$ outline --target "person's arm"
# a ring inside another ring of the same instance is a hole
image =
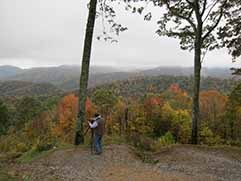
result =
[[[92,122],[94,123],[89,122],[90,129],[91,127],[92,129],[97,127],[98,125],[97,121]]]

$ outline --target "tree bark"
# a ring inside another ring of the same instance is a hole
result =
[[[200,83],[201,65],[201,54],[202,36],[202,25],[198,25],[197,31],[196,33],[194,59],[194,79],[193,96],[192,115],[192,144],[198,144],[198,130],[199,112],[199,101]]]
[[[128,126],[128,115],[129,113],[128,104],[126,108],[125,109],[124,125],[124,129],[127,130]]]
[[[84,47],[82,61],[82,65],[80,79],[79,99],[79,111],[77,119],[76,133],[75,140],[75,145],[78,145],[84,143],[83,127],[83,123],[85,119],[85,113],[86,109],[85,106],[87,94],[87,90],[89,75],[89,69],[91,53],[92,43],[94,28],[95,23],[96,13],[97,0],[90,0],[88,20],[86,30],[84,43]]]

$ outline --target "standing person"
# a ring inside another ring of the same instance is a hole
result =
[[[95,153],[99,155],[102,153],[102,139],[104,132],[104,119],[102,118],[100,114],[96,113],[94,118],[93,121],[94,122],[89,122],[89,125],[92,130],[93,128],[94,134],[94,141],[95,149]]]

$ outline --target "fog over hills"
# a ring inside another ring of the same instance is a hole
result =
[[[67,91],[78,89],[79,78],[80,74],[80,66],[71,65],[73,66],[66,65],[55,67],[43,67],[26,69],[22,69],[17,67],[9,66],[0,66],[0,81],[21,81],[35,83],[49,83],[55,86],[60,89]],[[132,77],[138,77],[167,75],[172,76],[191,76],[193,73],[193,68],[189,67],[159,67],[150,69],[142,70],[132,70],[123,68],[119,68],[108,66],[91,66],[90,71],[89,87],[93,87],[120,80],[125,80]],[[231,71],[227,68],[205,68],[205,66],[202,70],[202,76],[206,77],[209,76],[219,78],[232,78]]]

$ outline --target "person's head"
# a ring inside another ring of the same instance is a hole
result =
[[[94,117],[96,118],[100,116],[100,114],[96,113],[95,113]]]

